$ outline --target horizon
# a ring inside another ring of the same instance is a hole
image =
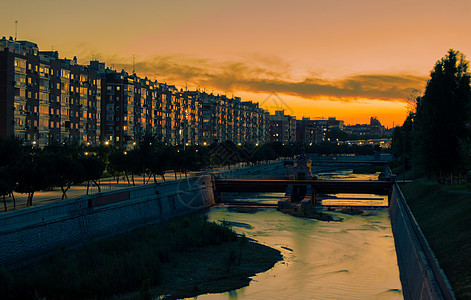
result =
[[[401,125],[407,116],[410,99],[422,94],[433,66],[452,48],[465,54],[471,54],[471,41],[462,38],[471,34],[471,29],[466,24],[466,13],[471,7],[471,3],[461,0],[451,6],[440,0],[430,1],[419,0],[397,3],[377,3],[371,0],[363,0],[352,3],[338,0],[333,2],[297,0],[293,3],[259,1],[255,3],[240,1],[235,3],[206,0],[196,3],[185,1],[172,3],[143,0],[138,3],[86,2],[72,9],[65,3],[56,0],[45,3],[26,1],[6,3],[4,11],[14,12],[0,19],[1,28],[11,28],[11,33],[5,36],[15,36],[15,21],[18,20],[18,40],[27,40],[37,43],[41,51],[56,50],[62,59],[77,56],[79,64],[88,64],[90,60],[98,60],[110,67],[132,73],[134,56],[136,75],[190,90],[200,90],[239,97],[243,100],[261,103],[274,94],[280,97],[284,106],[277,107],[298,118],[334,117],[348,124],[367,124],[374,115],[386,127]],[[260,106],[274,113],[273,105]]]

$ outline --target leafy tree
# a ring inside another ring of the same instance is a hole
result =
[[[143,165],[141,156],[138,148],[132,150],[127,152],[128,153],[125,155],[124,164],[126,174],[127,172],[131,173],[131,175],[132,185],[135,186],[134,175],[139,173],[143,171]]]
[[[404,122],[402,126],[397,126],[394,130],[394,156],[400,159],[404,164],[405,159],[405,165],[408,169],[412,159],[412,147],[414,137],[413,130],[415,133],[415,128],[413,126],[414,114],[411,112]]]
[[[83,167],[85,171],[85,179],[87,182],[87,195],[89,191],[90,181],[91,181],[97,186],[98,190],[98,192],[102,192],[100,186],[98,182],[98,178],[99,180],[105,169],[105,164],[99,158],[91,156],[85,156],[80,159],[80,162]]]
[[[27,206],[32,206],[32,202],[34,194],[37,191],[43,190],[52,187],[57,181],[56,162],[55,157],[53,154],[43,151],[39,151],[30,153],[23,156],[20,162],[15,169],[17,173],[17,184],[16,191],[22,193],[27,193]]]
[[[159,151],[155,151],[149,158],[147,162],[148,164],[148,171],[154,179],[154,183],[158,182],[157,181],[156,177],[157,175],[161,176],[162,180],[165,181],[165,177],[164,175],[166,170],[169,165],[169,159],[168,155],[165,151],[164,149],[163,149]]]
[[[16,185],[15,181],[9,169],[5,166],[4,167],[0,167],[0,194],[3,198],[4,206],[4,210],[7,211],[7,209],[6,196],[11,194],[13,191]]]
[[[4,197],[4,202],[5,210],[7,209],[6,204],[5,196],[10,195],[13,200],[14,209],[16,209],[16,203],[13,191],[16,187],[17,167],[21,160],[21,157],[26,154],[25,150],[21,145],[21,141],[15,138],[10,140],[0,139],[0,195]]]
[[[62,194],[61,198],[62,200],[67,198],[67,192],[72,185],[80,184],[87,179],[86,173],[83,165],[78,161],[66,156],[61,156],[57,158],[57,173],[58,179],[57,183],[61,188]]]
[[[129,184],[129,180],[126,171],[125,156],[125,152],[121,149],[115,149],[115,151],[111,152],[108,158],[108,162],[107,169],[109,173],[116,177],[117,183],[118,185],[119,183],[119,175],[123,172],[128,180],[128,184]]]
[[[468,70],[468,63],[459,51],[449,50],[446,56],[439,60],[432,71],[423,96],[417,99],[416,127],[415,132],[419,157],[426,170],[435,173],[439,182],[443,182],[446,175],[460,170],[462,156],[460,152],[460,140],[466,137],[467,129],[466,123],[469,119],[466,108],[471,102],[470,77]]]

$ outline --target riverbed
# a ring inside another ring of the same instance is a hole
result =
[[[253,213],[240,213],[229,211],[227,207],[214,207],[207,213],[211,221],[225,220],[231,223],[235,231],[266,245],[280,250],[285,258],[270,270],[255,276],[249,286],[225,293],[201,295],[196,299],[403,299],[391,226],[387,209],[376,209],[368,210],[366,215],[349,215],[336,212],[330,212],[338,222],[328,222],[294,217],[280,212],[273,208],[263,208]],[[274,193],[243,195],[242,200],[252,199],[257,202],[264,203],[276,202],[282,195]],[[347,171],[336,177],[360,179]],[[368,181],[370,177],[360,178]],[[366,197],[379,197],[374,195]]]

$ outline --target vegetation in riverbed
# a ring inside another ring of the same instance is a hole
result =
[[[334,221],[333,217],[331,215],[320,212],[316,209],[314,205],[308,205],[304,207],[297,205],[298,206],[284,208],[280,208],[279,211],[292,215],[292,216],[306,218],[315,219],[323,221]]]
[[[471,192],[466,188],[458,186],[450,186],[440,185],[430,181],[422,180],[400,186],[414,215],[447,276],[458,299],[471,299],[471,294],[471,202]]]
[[[206,217],[194,217],[182,219],[141,229],[104,241],[95,242],[73,253],[61,253],[28,268],[12,272],[0,270],[0,299],[33,299],[37,298],[62,299],[103,298],[141,290],[122,298],[148,297],[157,293],[172,298],[183,296],[187,297],[214,291],[226,291],[247,285],[251,281],[248,277],[271,268],[281,257],[279,251],[255,243],[237,235],[225,221],[220,224],[208,222]]]

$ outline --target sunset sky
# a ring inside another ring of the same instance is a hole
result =
[[[423,90],[433,65],[452,47],[471,57],[471,0],[444,1],[440,0],[356,0],[226,1],[222,0],[176,1],[138,0],[133,1],[107,0],[83,1],[53,0],[17,0],[2,3],[0,26],[3,36],[15,36],[15,20],[18,20],[18,39],[36,42],[42,50],[57,50],[62,58],[77,56],[79,63],[86,64],[92,59],[97,59],[118,70],[132,71],[132,58],[135,54],[136,74],[192,90],[203,89],[207,92],[223,93],[258,102],[271,111],[281,109],[298,117],[323,117],[336,116],[347,124],[368,123],[371,116],[377,116],[385,126],[403,124],[407,111],[407,99],[411,97],[413,89]]]

